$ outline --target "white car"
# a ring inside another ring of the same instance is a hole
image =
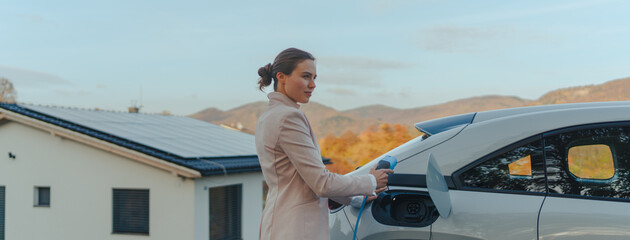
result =
[[[378,199],[365,205],[356,234],[358,239],[368,240],[395,239],[508,239],[513,240],[552,239],[578,239],[591,240],[614,239],[630,239],[630,102],[599,102],[537,106],[472,113],[432,120],[415,124],[416,128],[425,134],[402,145],[349,174],[367,174],[370,168],[382,159],[392,157],[398,160],[393,173],[389,178],[389,189],[379,195]],[[329,224],[331,239],[352,239],[360,208],[350,206],[332,207]]]

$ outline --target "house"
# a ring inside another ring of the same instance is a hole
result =
[[[263,180],[254,145],[254,136],[186,117],[41,106],[9,104],[1,103],[0,108],[0,239],[192,239],[257,239],[263,204]]]

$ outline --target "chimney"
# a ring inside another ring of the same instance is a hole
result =
[[[129,114],[130,113],[139,113],[139,107],[135,106],[130,106],[132,107],[128,107]]]
[[[128,112],[131,113],[139,113],[140,108],[144,107],[143,106],[138,104],[137,103],[136,101],[132,101],[131,105],[132,106],[128,107]]]

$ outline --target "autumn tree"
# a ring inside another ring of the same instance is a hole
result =
[[[0,78],[0,102],[5,103],[15,103],[17,96],[16,90],[14,89],[13,85],[8,79],[4,78]]]
[[[325,137],[319,141],[320,146],[323,156],[330,158],[333,164],[326,166],[330,171],[339,173],[344,172],[348,172],[348,169],[352,169],[356,165],[354,152],[352,150],[354,145],[356,145],[359,141],[358,137],[353,131],[347,131],[339,137],[329,134]]]
[[[418,132],[414,130],[413,131],[399,124],[391,125],[387,123],[372,126],[358,135],[351,131],[347,131],[338,137],[331,134],[320,140],[319,143],[323,156],[331,159],[333,163],[327,166],[330,171],[342,174],[347,173],[400,145],[418,136]]]

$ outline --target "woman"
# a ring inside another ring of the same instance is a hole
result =
[[[383,190],[387,183],[387,174],[393,170],[378,170],[372,169],[368,175],[356,176],[337,175],[326,170],[321,158],[320,150],[308,121],[298,103],[307,103],[316,87],[314,81],[317,76],[314,58],[310,53],[290,47],[278,54],[273,63],[260,68],[258,72],[260,78],[258,83],[260,91],[273,82],[274,91],[268,94],[269,104],[264,113],[259,117],[256,128],[256,148],[264,177],[269,189],[260,228],[260,239],[328,239],[328,197],[344,204],[350,203],[351,197],[357,195],[370,195]]]

